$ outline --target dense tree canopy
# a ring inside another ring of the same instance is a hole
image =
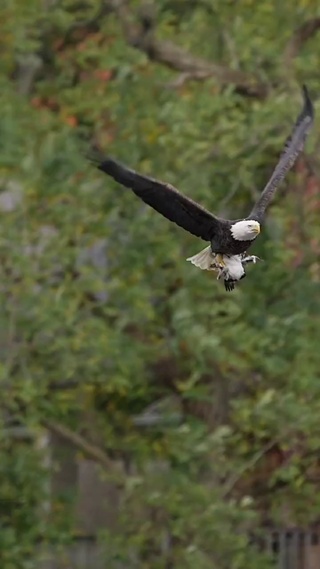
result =
[[[305,151],[275,199],[254,251],[266,261],[252,268],[235,293],[227,294],[211,273],[197,270],[184,260],[198,251],[202,244],[140,203],[134,196],[92,168],[84,158],[86,147],[94,142],[135,169],[169,181],[216,213],[236,218],[249,210],[270,174],[301,105],[301,83],[306,83],[319,110],[320,14],[311,0],[259,0],[159,0],[153,5],[134,0],[17,0],[6,2],[1,10],[0,169],[1,336],[0,555],[3,569],[33,567],[34,547],[39,539],[66,542],[74,533],[71,502],[57,498],[45,523],[39,512],[46,499],[52,469],[45,460],[43,446],[11,437],[12,425],[25,425],[36,442],[47,432],[57,433],[77,447],[80,456],[98,461],[103,476],[117,481],[122,493],[118,524],[103,531],[100,538],[106,549],[106,566],[161,568],[257,568],[257,553],[249,544],[249,535],[259,526],[308,524],[319,519],[320,387],[320,338],[319,121],[315,125]]]

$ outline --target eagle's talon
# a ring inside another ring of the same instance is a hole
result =
[[[218,269],[218,273],[217,280],[219,280],[226,275],[226,271],[227,272],[225,268],[223,269]]]
[[[264,260],[255,255],[251,255],[251,256],[244,257],[241,262],[242,262],[242,264],[252,263],[255,264],[259,261],[263,261]]]
[[[219,263],[217,264],[222,266],[220,267],[226,267],[226,264],[223,259],[223,255],[218,253],[215,258],[216,263]]]

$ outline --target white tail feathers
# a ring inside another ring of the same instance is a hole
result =
[[[213,257],[211,248],[211,244],[197,254],[191,257],[187,258],[187,261],[189,261],[194,265],[199,268],[203,270],[209,270],[215,268],[211,265],[213,265]]]

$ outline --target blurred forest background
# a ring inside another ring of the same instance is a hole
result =
[[[265,554],[250,544],[253,535],[271,528],[311,527],[320,522],[320,256],[320,135],[318,118],[303,154],[275,198],[254,251],[266,261],[248,269],[249,274],[233,294],[228,294],[212,273],[199,271],[184,260],[201,249],[201,242],[165,220],[86,162],[84,152],[92,141],[136,170],[167,180],[220,215],[244,216],[267,181],[302,104],[301,83],[306,83],[319,112],[320,8],[316,0],[157,0],[153,5],[134,0],[3,0],[0,13],[0,181],[0,290],[0,379],[1,383],[0,468],[0,557],[2,569],[39,568],[36,556],[40,543],[54,544],[56,557],[77,537],[95,535],[101,548],[104,568],[245,569],[270,566]]]

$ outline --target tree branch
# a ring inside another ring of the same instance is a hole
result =
[[[103,450],[87,441],[83,436],[73,431],[68,427],[56,422],[49,420],[43,420],[42,425],[51,432],[52,432],[61,437],[76,447],[91,460],[99,463],[103,468],[109,472],[115,470],[115,462],[111,460]]]
[[[202,58],[196,56],[181,48],[172,42],[164,40],[158,40],[155,36],[155,13],[152,5],[145,6],[138,15],[139,24],[134,24],[134,17],[128,7],[127,0],[106,0],[108,4],[118,18],[122,26],[125,38],[129,45],[145,53],[150,59],[166,66],[183,74],[183,82],[190,79],[197,80],[202,80],[211,77],[216,78],[221,85],[226,85],[233,84],[236,90],[243,95],[261,98],[265,98],[267,94],[267,86],[258,81],[258,79],[244,72],[224,67]]]
[[[267,452],[271,450],[278,442],[278,438],[270,441],[266,444],[247,461],[243,465],[235,474],[231,476],[229,480],[226,483],[223,489],[222,495],[223,499],[226,499],[246,472],[254,467]]]
[[[320,17],[318,18],[310,19],[305,22],[295,30],[285,49],[284,54],[284,58],[286,65],[291,65],[293,59],[297,56],[299,52],[307,41],[313,37],[320,29]]]

